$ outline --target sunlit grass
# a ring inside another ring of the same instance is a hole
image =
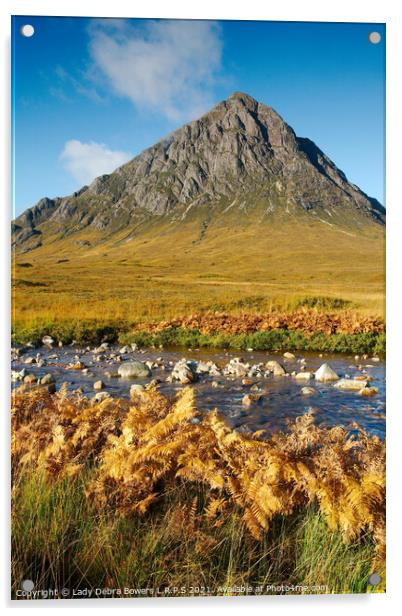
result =
[[[365,314],[384,316],[384,231],[377,225],[358,230],[353,238],[317,222],[306,221],[301,217],[294,223],[274,219],[271,224],[252,221],[242,226],[236,221],[222,220],[222,225],[211,226],[202,241],[198,240],[200,220],[182,221],[180,225],[164,222],[128,239],[121,234],[101,243],[97,235],[82,231],[78,236],[49,241],[33,252],[16,255],[13,271],[14,320],[27,323],[38,318],[53,320],[99,319],[134,321],[162,320],[212,309],[224,310],[234,314],[296,309],[302,305],[327,310],[349,307]],[[77,247],[77,238],[92,241],[92,247],[84,249]]]
[[[152,587],[181,587],[204,586],[207,594],[232,594],[228,586],[252,585],[269,594],[268,585],[298,585],[306,588],[294,592],[369,592],[368,577],[374,570],[384,576],[385,524],[385,444],[363,432],[352,439],[343,428],[318,428],[309,414],[295,421],[289,434],[276,433],[266,440],[260,433],[244,435],[232,430],[215,411],[201,417],[196,409],[193,390],[187,388],[172,402],[151,388],[131,401],[109,400],[92,405],[78,394],[67,399],[65,391],[52,395],[44,391],[17,392],[13,398],[13,444],[12,571],[14,592],[23,579],[32,579],[37,588]]]

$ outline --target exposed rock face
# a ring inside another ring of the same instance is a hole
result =
[[[34,248],[41,243],[41,235],[50,230],[67,236],[89,226],[108,235],[118,230],[139,224],[153,216],[171,215],[179,221],[195,209],[200,212],[212,204],[222,211],[238,210],[243,213],[258,204],[267,215],[278,210],[288,213],[307,212],[332,224],[337,224],[346,219],[370,219],[382,224],[385,220],[385,209],[375,200],[370,198],[348,181],[343,172],[310,140],[297,137],[294,132],[271,107],[258,102],[247,94],[236,92],[199,119],[182,127],[109,175],[99,177],[89,186],[65,198],[43,199],[13,222],[13,243],[26,249]]]

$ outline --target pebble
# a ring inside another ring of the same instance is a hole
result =
[[[130,398],[132,398],[137,397],[137,396],[142,394],[145,390],[144,386],[143,386],[139,384],[133,384],[130,388]]]
[[[370,397],[375,395],[379,393],[379,392],[378,388],[374,387],[364,387],[358,392],[360,396]]]
[[[262,396],[257,394],[246,394],[242,399],[242,405],[245,407],[249,407],[260,402],[262,400]]]
[[[54,343],[55,342],[53,338],[51,336],[47,335],[45,335],[42,339],[42,344],[46,346],[50,346],[51,347]]]
[[[301,390],[301,394],[304,395],[308,396],[316,394],[318,392],[312,387],[303,387]]]
[[[92,403],[98,403],[103,401],[103,400],[111,398],[111,394],[109,392],[105,391],[100,391],[94,395],[92,399]]]
[[[86,368],[85,364],[83,362],[79,361],[77,361],[77,362],[68,366],[67,367],[73,370],[82,370]]]
[[[28,374],[24,377],[23,382],[28,384],[32,384],[36,382],[37,380],[36,376],[34,374],[30,373],[31,374]]]
[[[52,374],[49,373],[45,375],[39,381],[41,385],[45,385],[52,384],[56,381],[55,380]]]
[[[118,378],[120,376],[118,372],[110,370],[106,370],[105,369],[104,374],[107,378]]]

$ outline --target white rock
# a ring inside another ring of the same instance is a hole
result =
[[[96,403],[102,402],[103,400],[111,398],[111,396],[109,392],[104,391],[100,391],[93,396],[92,401],[93,404]]]
[[[270,360],[265,364],[265,368],[275,376],[283,376],[286,374],[286,370],[278,361],[274,360]]]
[[[119,366],[118,371],[119,375],[123,378],[141,378],[150,376],[151,372],[149,368],[145,363],[138,361],[132,361],[128,362],[124,362]]]
[[[241,358],[232,358],[229,362],[224,369],[224,375],[234,375],[239,378],[247,375],[250,369],[250,364],[242,362]]]
[[[42,344],[47,346],[51,346],[54,344],[54,340],[51,336],[47,335],[45,335],[42,339]]]
[[[171,375],[172,379],[178,381],[182,384],[188,384],[193,382],[197,380],[197,376],[192,362],[183,358],[175,364]]]
[[[349,391],[359,391],[363,388],[367,386],[367,381],[358,380],[354,379],[342,379],[333,385],[335,386],[334,387],[339,389]]]
[[[320,367],[315,373],[315,377],[316,381],[321,382],[328,382],[338,380],[340,377],[332,368],[328,363],[323,363]]]
[[[300,372],[295,375],[295,378],[298,380],[306,380],[306,381],[311,379],[313,375],[311,372],[307,371],[303,372]]]

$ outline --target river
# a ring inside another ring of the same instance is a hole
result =
[[[285,360],[282,354],[250,351],[246,352],[206,349],[194,350],[173,348],[136,350],[122,355],[121,360],[158,361],[160,365],[152,369],[152,377],[131,381],[106,375],[105,371],[116,372],[121,364],[113,355],[119,355],[119,348],[110,347],[107,351],[97,355],[92,349],[70,346],[59,348],[24,349],[19,357],[14,356],[11,369],[18,371],[24,369],[38,378],[50,373],[55,380],[57,389],[66,382],[70,391],[81,387],[84,395],[91,397],[96,393],[93,387],[95,381],[102,379],[106,390],[114,397],[129,397],[130,384],[135,383],[145,384],[152,379],[160,379],[160,391],[171,397],[184,386],[179,383],[165,382],[175,363],[184,357],[195,362],[212,360],[221,370],[232,358],[239,357],[251,365],[262,363],[274,359],[280,362],[289,373],[298,372],[303,368],[313,372],[327,361],[340,377],[370,376],[370,384],[378,389],[378,393],[372,397],[364,397],[355,392],[338,390],[332,383],[302,382],[289,375],[280,377],[269,376],[251,379],[261,395],[259,402],[245,409],[242,398],[250,391],[250,385],[242,385],[242,379],[224,375],[214,376],[200,374],[197,382],[191,385],[197,391],[197,408],[207,411],[216,407],[226,416],[233,427],[241,431],[253,431],[263,429],[270,431],[287,428],[287,422],[309,411],[313,413],[317,424],[328,426],[340,425],[353,431],[353,421],[372,434],[385,438],[385,362],[362,358],[356,359],[354,355],[297,353],[295,359]],[[81,360],[88,370],[87,374],[77,370],[66,369],[67,365]],[[306,396],[301,393],[302,387],[312,386],[316,392],[312,395]],[[27,357],[38,359],[39,363],[26,364]],[[22,384],[17,381],[12,387]],[[46,365],[39,365],[43,359]]]

